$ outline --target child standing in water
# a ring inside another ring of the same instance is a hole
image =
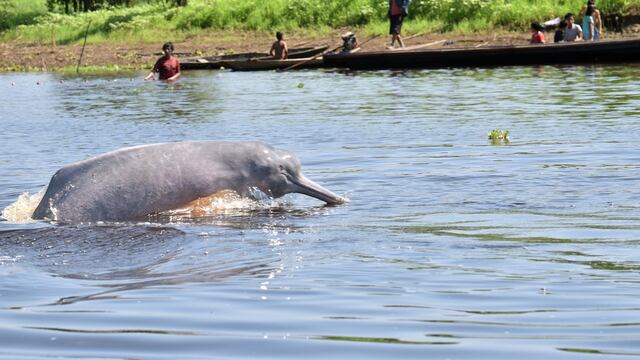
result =
[[[180,63],[178,59],[173,56],[174,48],[173,44],[171,42],[167,42],[162,46],[163,56],[158,59],[154,66],[152,70],[143,80],[150,80],[154,79],[155,73],[159,73],[159,80],[174,81],[180,77],[181,73]]]
[[[284,40],[284,36],[282,32],[277,32],[276,35],[277,40],[273,43],[269,53],[274,59],[282,60],[286,60],[288,57],[288,48],[286,43]]]

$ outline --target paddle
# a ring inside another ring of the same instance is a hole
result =
[[[90,25],[92,20],[90,19],[87,25],[85,32],[84,41],[80,56],[78,62],[76,71],[78,75],[79,74],[79,70],[82,60],[86,44],[87,40],[87,37]]]
[[[448,41],[445,39],[441,40],[440,40],[425,44],[422,44],[405,47],[397,48],[393,48],[389,49],[390,51],[407,50],[415,50],[423,48],[441,44],[445,43]]]
[[[279,69],[278,71],[280,72],[284,72],[295,68],[314,60],[320,56],[321,56],[328,52],[332,52],[336,51],[343,46],[342,44],[337,47],[331,50],[319,53],[310,58],[297,63],[283,69]]]
[[[361,44],[359,44],[358,48],[360,48],[365,44],[371,41],[372,40],[377,38],[381,36],[379,33],[378,35],[376,35],[368,39]]]
[[[290,70],[309,62],[324,54],[334,52],[343,47],[345,45],[343,44],[342,44],[337,47],[328,51],[323,52],[316,55],[299,63],[297,63],[286,68],[279,70],[278,71],[282,72]],[[379,37],[381,35],[376,35],[368,39],[361,44],[360,43],[357,49],[362,47],[365,44],[374,39]]]
[[[415,34],[408,37],[404,37],[403,40],[404,41],[406,41],[417,37],[420,36],[427,34],[427,32],[421,32],[416,34]]]

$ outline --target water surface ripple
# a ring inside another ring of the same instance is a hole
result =
[[[98,358],[103,359],[295,359],[304,358],[501,359],[622,359],[640,357],[640,147],[640,66],[621,66],[458,69],[400,72],[305,71],[285,73],[190,72],[175,86],[141,81],[142,73],[76,79],[50,74],[0,74],[1,140],[4,150],[0,155],[0,210],[14,203],[23,192],[38,193],[60,166],[121,147],[156,142],[203,139],[260,140],[297,153],[307,176],[353,201],[345,206],[323,208],[317,200],[290,194],[275,207],[223,212],[195,220],[158,219],[144,224],[57,225],[0,221],[0,359]],[[486,134],[496,128],[510,131],[510,145],[491,145]]]

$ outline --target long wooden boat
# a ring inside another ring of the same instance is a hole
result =
[[[243,61],[247,61],[253,59],[273,59],[268,53],[252,52],[247,53],[233,54],[227,55],[204,57],[193,57],[180,59],[181,69],[186,70],[213,69],[218,69],[224,66],[224,62]],[[289,59],[298,59],[311,57],[319,54],[325,51],[328,47],[328,45],[322,45],[314,47],[292,48],[289,52]]]
[[[223,67],[237,71],[252,71],[275,70],[282,70],[296,65],[294,69],[305,69],[322,67],[324,63],[322,58],[319,56],[315,58],[313,57],[294,59],[281,60],[269,59],[259,59],[239,60],[227,61],[223,62]]]
[[[360,52],[348,54],[336,53],[323,55],[324,67],[331,67],[357,69],[394,69],[427,68],[474,67],[508,66],[523,65],[599,63],[612,62],[640,62],[640,38],[630,40],[608,40],[550,44],[543,44],[499,46],[476,48],[465,48]]]

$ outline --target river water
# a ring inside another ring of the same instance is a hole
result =
[[[370,359],[626,359],[640,354],[640,66],[622,66],[459,69],[399,72],[306,71],[283,73],[190,72],[174,85],[140,81],[142,73],[76,78],[50,74],[0,74],[1,143],[0,162],[0,206],[7,220],[0,221],[0,359],[300,359],[353,358]],[[140,223],[61,225],[27,221],[39,194],[59,167],[124,146],[195,139],[260,140],[298,154],[306,176],[352,201],[334,208],[302,195],[289,195],[276,201],[240,199],[200,217],[164,217]],[[491,144],[486,135],[493,129],[509,130],[510,144]]]

